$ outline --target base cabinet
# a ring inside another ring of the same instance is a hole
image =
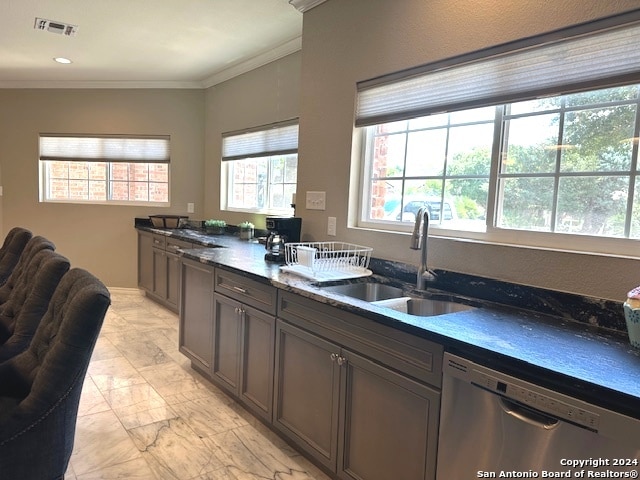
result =
[[[209,375],[212,363],[213,312],[214,306],[214,268],[187,259],[183,259],[181,263],[182,267],[182,305],[180,313],[179,350],[189,358],[194,366],[203,373]]]
[[[154,273],[153,243],[154,235],[148,232],[142,231],[138,231],[138,286],[148,292],[153,291]]]
[[[226,296],[216,293],[214,298],[213,345],[212,378],[217,384],[237,397],[248,408],[265,419],[271,422],[272,404],[272,390],[275,324],[274,317]]]
[[[275,319],[277,292],[276,288],[235,272],[218,268],[215,275],[215,294],[212,377],[215,383],[229,392],[251,411],[269,423],[272,421],[273,401],[273,381],[275,342]]]
[[[400,374],[377,364],[352,352],[343,350],[340,354],[342,359],[341,374],[341,397],[337,472],[340,478],[355,480],[383,480],[392,478],[422,480],[435,478],[436,452],[440,392],[415,382]]]
[[[390,478],[400,478],[410,480],[424,480],[435,478],[435,461],[440,393],[348,350],[282,321],[278,321],[276,343],[276,395],[274,419],[275,426],[331,471],[337,472],[339,478],[358,480],[386,480]]]
[[[144,290],[149,297],[166,306],[175,312],[179,312],[181,285],[181,257],[179,253],[179,249],[191,248],[193,245],[189,242],[178,240],[144,231],[138,231],[138,286]]]
[[[336,471],[338,437],[340,370],[336,354],[340,350],[337,345],[284,322],[278,319],[276,330],[276,355],[274,425],[319,462],[331,471]]]

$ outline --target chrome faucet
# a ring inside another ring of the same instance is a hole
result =
[[[427,259],[427,246],[429,222],[429,213],[427,207],[421,207],[417,213],[416,216],[414,228],[411,238],[410,248],[414,250],[421,250],[421,254],[420,263],[418,267],[416,287],[419,290],[424,290],[427,279],[433,279],[434,275],[428,270]]]

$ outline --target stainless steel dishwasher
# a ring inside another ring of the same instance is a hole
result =
[[[446,352],[444,359],[444,365],[437,467],[437,480],[463,480],[475,478],[636,478],[640,465],[640,421],[584,402],[485,367]]]

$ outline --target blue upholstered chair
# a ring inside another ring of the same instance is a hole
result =
[[[72,452],[78,408],[82,387],[92,352],[110,302],[109,292],[97,278],[85,270],[73,268],[64,275],[53,295],[46,313],[40,324],[28,349],[0,364],[0,476],[7,479],[34,480],[44,480],[63,479]]]
[[[55,250],[55,246],[52,242],[41,236],[34,236],[29,240],[21,253],[17,263],[5,282],[0,287],[0,304],[4,304],[8,299],[15,285],[20,283],[20,279],[22,275],[26,275],[27,266],[36,253],[44,249]]]
[[[5,303],[0,306],[0,362],[4,361],[27,349],[39,324],[47,310],[52,296],[63,275],[69,270],[70,266],[69,260],[60,254],[48,249],[44,249],[37,252],[26,266],[25,274],[20,276]]]
[[[27,243],[32,237],[32,232],[21,227],[14,227],[7,234],[0,250],[0,285],[4,284],[7,280],[16,266],[23,251]]]

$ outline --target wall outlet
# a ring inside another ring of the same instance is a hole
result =
[[[327,234],[330,236],[336,236],[336,226],[337,224],[336,217],[328,217],[328,223]]]
[[[188,203],[187,206],[187,213],[194,213],[195,209],[195,207],[194,203]]]
[[[325,210],[326,206],[326,192],[322,191],[306,191],[306,208],[309,210]]]

